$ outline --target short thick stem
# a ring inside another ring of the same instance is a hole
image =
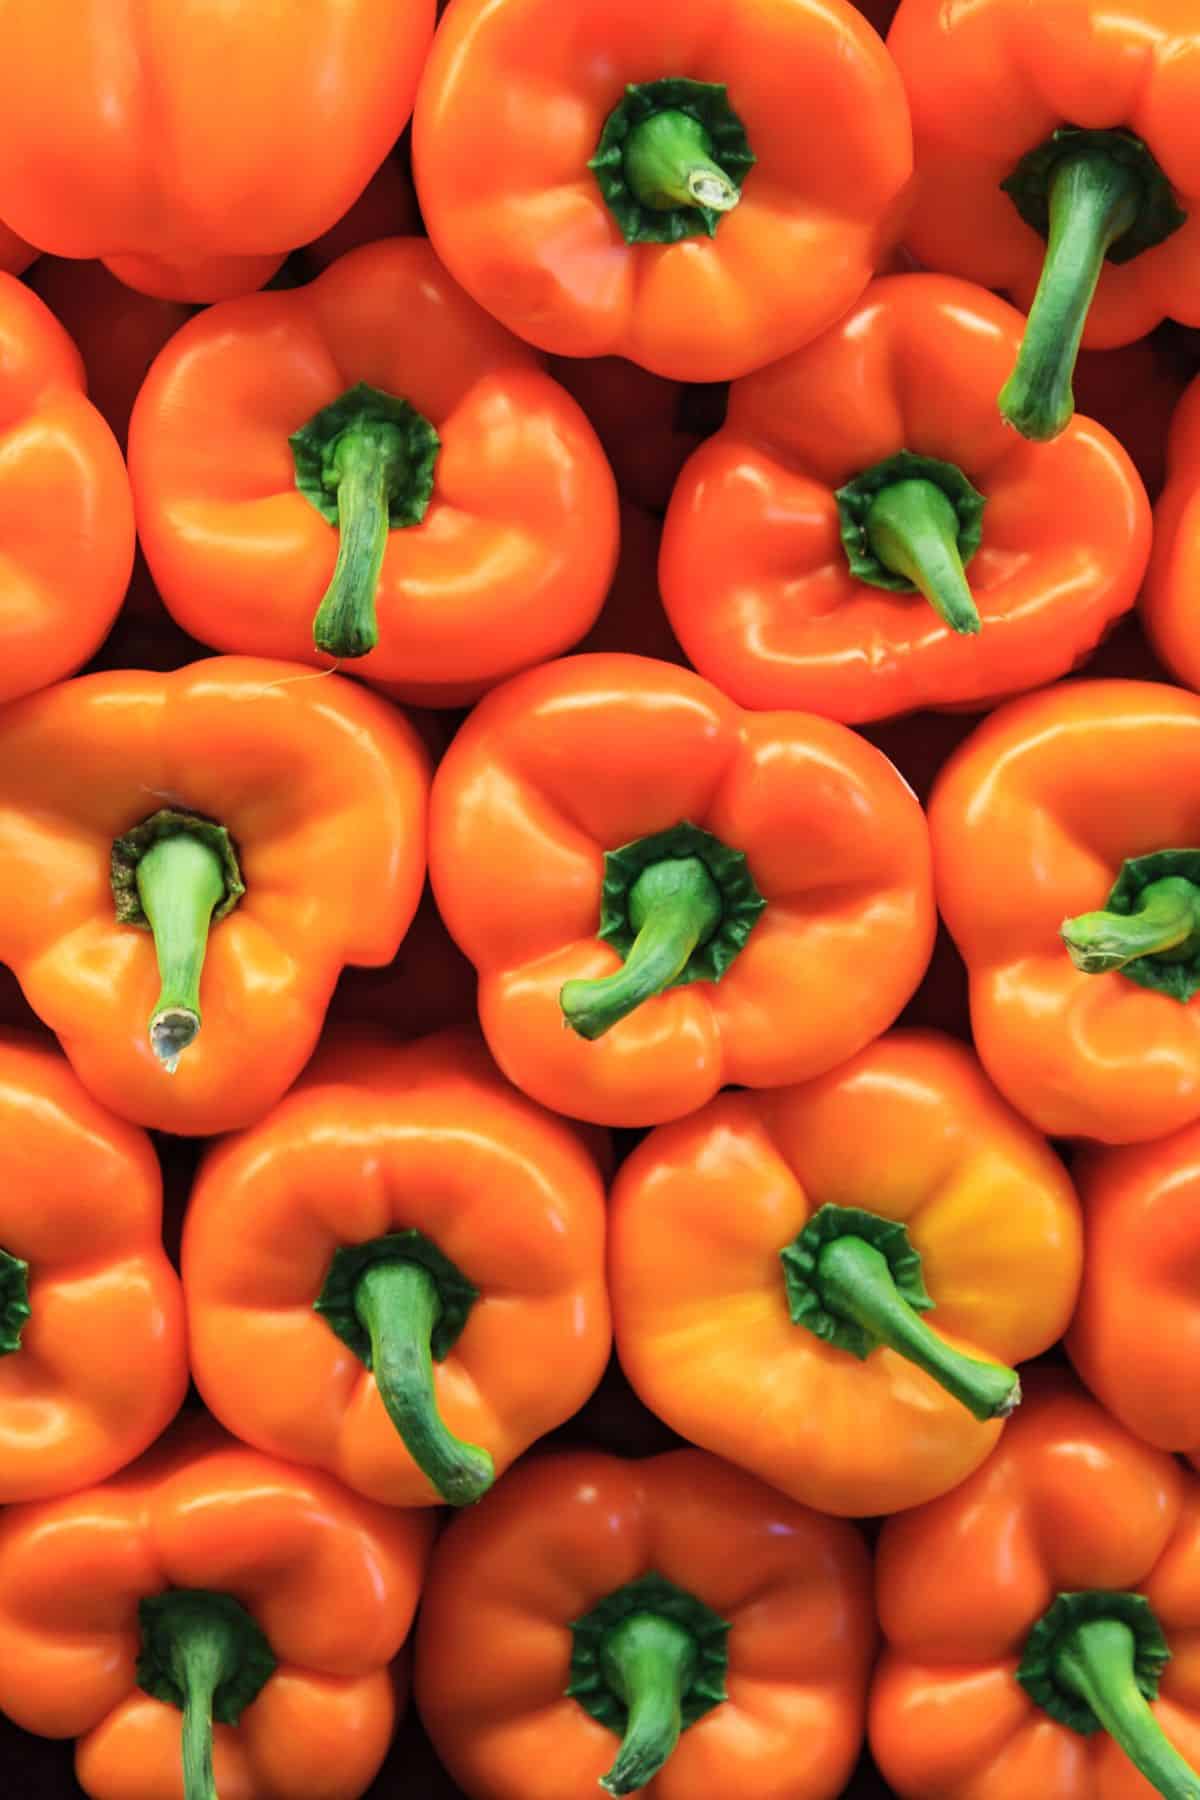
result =
[[[623,163],[626,183],[639,204],[660,212],[683,206],[723,213],[734,209],[740,197],[739,189],[712,157],[712,143],[701,122],[683,111],[671,109],[658,112],[633,127],[624,148]]]
[[[621,970],[605,978],[568,981],[560,991],[560,1002],[566,1022],[582,1037],[594,1041],[649,998],[659,994],[679,979],[695,950],[716,932],[722,917],[721,893],[699,856],[664,860],[645,869],[629,892],[629,919],[637,934]]]
[[[442,1308],[437,1284],[430,1272],[419,1263],[396,1259],[370,1264],[359,1277],[354,1292],[355,1311],[370,1339],[372,1368],[380,1398],[412,1458],[444,1500],[455,1507],[474,1503],[493,1484],[495,1470],[491,1456],[483,1448],[462,1442],[448,1430],[438,1414],[433,1377],[431,1338]]]
[[[674,1750],[682,1729],[682,1702],[697,1666],[697,1646],[690,1632],[673,1621],[651,1613],[635,1613],[613,1629],[605,1643],[601,1662],[608,1684],[629,1709],[621,1750],[600,1785],[612,1795],[628,1795],[646,1786],[662,1768]]]
[[[922,479],[900,481],[883,488],[872,501],[864,527],[871,552],[886,569],[912,582],[940,616],[957,634],[978,634],[982,623],[965,575],[959,548],[959,519],[951,500],[934,482]]]
[[[1162,956],[1191,947],[1193,939],[1200,941],[1200,888],[1184,877],[1172,876],[1151,883],[1143,889],[1137,910],[1127,915],[1101,910],[1064,920],[1060,932],[1074,966],[1086,974],[1114,972],[1145,956]]]
[[[336,658],[356,658],[368,654],[379,642],[376,609],[377,588],[390,529],[389,502],[393,486],[404,468],[404,440],[398,428],[381,421],[368,421],[347,431],[337,444],[332,460],[337,479],[339,546],[334,573],[314,619],[313,636],[316,648]]]
[[[1050,177],[1047,251],[1017,362],[999,397],[1000,412],[1024,437],[1043,441],[1057,436],[1068,425],[1074,409],[1072,377],[1086,319],[1108,248],[1135,223],[1143,189],[1135,172],[1101,149],[1064,158]]]
[[[1084,1699],[1105,1731],[1119,1744],[1126,1756],[1164,1800],[1200,1800],[1200,1777],[1169,1743],[1135,1680],[1135,1637],[1129,1626],[1118,1620],[1097,1619],[1078,1625],[1059,1646],[1054,1662],[1054,1675],[1060,1686]]]
[[[136,883],[141,905],[153,935],[161,983],[160,994],[148,1025],[152,1050],[168,1074],[176,1073],[180,1057],[198,1035],[201,1023],[199,989],[213,911],[226,895],[225,871],[217,852],[188,832],[179,832],[155,842],[137,862]]]
[[[828,1311],[851,1319],[868,1335],[922,1369],[981,1421],[1009,1415],[1019,1403],[1021,1395],[1018,1373],[1002,1365],[971,1358],[949,1346],[931,1330],[898,1291],[885,1256],[862,1238],[848,1235],[831,1240],[820,1252],[817,1275],[822,1300]]]

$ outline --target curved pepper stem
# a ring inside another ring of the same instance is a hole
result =
[[[226,895],[225,869],[215,851],[190,833],[182,832],[161,839],[147,850],[137,865],[136,884],[143,911],[153,934],[161,983],[160,993],[148,1026],[152,1050],[168,1074],[175,1074],[181,1055],[194,1041],[201,1027],[199,988],[213,911]]]
[[[679,978],[696,949],[715,933],[722,921],[722,894],[700,857],[670,858],[645,869],[629,890],[628,917],[637,934],[621,970],[605,978],[567,981],[560,991],[560,1002],[567,1024],[589,1041],[600,1037],[647,999],[663,992]]]
[[[363,657],[378,644],[376,593],[390,529],[389,504],[391,491],[407,470],[407,448],[404,434],[394,425],[373,419],[347,431],[338,442],[332,460],[337,479],[337,499],[340,534],[335,570],[314,619],[313,638],[316,648],[340,659]]]
[[[1135,1637],[1128,1625],[1118,1619],[1096,1619],[1078,1625],[1059,1646],[1054,1659],[1054,1675],[1059,1684],[1085,1701],[1101,1725],[1155,1790],[1166,1800],[1200,1800],[1200,1778],[1168,1741],[1135,1680]]]
[[[1143,189],[1135,171],[1106,152],[1095,149],[1062,159],[1050,178],[1047,250],[1016,366],[999,394],[999,411],[1026,438],[1042,441],[1056,437],[1069,424],[1074,408],[1072,379],[1083,330],[1107,250],[1136,222]]]
[[[712,158],[712,142],[700,121],[680,110],[670,109],[658,112],[634,126],[627,139],[623,156],[624,175],[629,189],[639,204],[663,212],[682,206],[723,213],[733,210],[740,198],[739,188]]]
[[[412,1458],[444,1500],[458,1507],[476,1502],[491,1486],[495,1477],[493,1460],[485,1449],[461,1441],[448,1430],[438,1414],[433,1379],[431,1338],[442,1308],[437,1282],[426,1268],[414,1261],[395,1259],[371,1263],[358,1278],[354,1293],[355,1313],[370,1339],[371,1361],[379,1396]]]
[[[824,1304],[830,1312],[850,1318],[874,1341],[884,1344],[926,1372],[980,1421],[1010,1415],[1021,1400],[1020,1376],[1012,1369],[966,1356],[940,1340],[899,1293],[886,1257],[862,1238],[848,1235],[835,1238],[821,1249],[817,1265],[818,1282]]]
[[[634,1613],[611,1631],[602,1650],[602,1668],[609,1685],[629,1709],[622,1745],[609,1772],[601,1779],[600,1786],[613,1796],[631,1794],[646,1786],[662,1768],[674,1750],[682,1730],[682,1701],[697,1669],[697,1646],[692,1634],[676,1622],[652,1613]]]
[[[1151,883],[1142,889],[1137,910],[1126,915],[1100,910],[1065,920],[1059,930],[1072,962],[1082,973],[1097,974],[1118,971],[1130,963],[1146,956],[1158,956],[1188,947],[1192,939],[1200,939],[1200,889],[1185,877],[1171,876]]]
[[[871,503],[864,527],[871,552],[885,568],[910,580],[950,628],[959,634],[974,635],[981,630],[981,620],[965,575],[959,548],[959,516],[945,492],[931,480],[915,479],[896,482],[882,489]]]

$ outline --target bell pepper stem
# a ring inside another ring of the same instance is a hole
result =
[[[456,1438],[438,1415],[433,1379],[431,1337],[442,1307],[436,1282],[427,1269],[413,1261],[390,1259],[369,1265],[359,1278],[354,1291],[355,1313],[370,1339],[373,1372],[382,1403],[416,1464],[447,1503],[458,1507],[476,1502],[494,1481],[494,1464],[487,1450]]]
[[[958,516],[948,496],[932,480],[914,479],[890,483],[875,496],[866,517],[865,532],[872,553],[885,568],[913,582],[943,621],[959,634],[978,634],[982,623],[964,572],[958,544]]]
[[[404,439],[397,428],[385,421],[367,421],[344,432],[332,456],[337,479],[339,546],[333,575],[315,616],[312,635],[316,648],[341,660],[367,655],[378,643],[376,604],[377,587],[390,531],[389,496],[405,465]]]
[[[185,1800],[217,1800],[213,1766],[213,1699],[219,1687],[238,1665],[239,1647],[235,1630],[219,1615],[206,1617],[197,1613],[180,1620],[174,1628],[171,1647],[171,1671],[184,1699],[182,1731],[182,1759]]]
[[[740,198],[740,191],[711,156],[711,141],[701,122],[681,110],[665,109],[640,122],[631,130],[622,156],[626,182],[639,203],[654,210],[669,210],[682,205],[722,213],[733,210]]]
[[[850,1318],[872,1337],[926,1372],[979,1420],[1008,1416],[1021,1401],[1020,1377],[1011,1368],[969,1357],[948,1345],[931,1330],[897,1290],[886,1257],[862,1238],[849,1235],[834,1239],[821,1250],[818,1267],[820,1291],[827,1309]]]
[[[700,857],[666,859],[645,869],[629,891],[629,917],[637,935],[620,970],[607,977],[566,982],[560,992],[560,1003],[567,1025],[589,1041],[600,1037],[649,998],[659,994],[679,979],[694,951],[714,933],[722,920],[722,903],[719,889]]]
[[[151,1048],[167,1074],[175,1074],[181,1056],[198,1035],[201,1024],[199,989],[213,910],[225,896],[225,874],[219,857],[208,845],[184,831],[154,843],[137,864],[136,881],[139,897],[154,939],[161,985],[159,996],[148,1026]]]
[[[1100,149],[1063,159],[1050,178],[1048,241],[1043,267],[1016,365],[998,398],[1001,413],[1024,437],[1039,441],[1049,440],[1065,430],[1074,410],[1072,379],[1081,338],[1107,250],[1135,222],[1142,190],[1136,173]]]
[[[1160,955],[1185,945],[1200,929],[1200,889],[1184,877],[1171,876],[1149,884],[1143,889],[1138,910],[1127,915],[1101,910],[1066,919],[1059,930],[1072,962],[1082,973],[1093,974],[1113,972],[1142,957]]]
[[[1126,1623],[1113,1619],[1097,1619],[1078,1624],[1060,1646],[1055,1659],[1055,1675],[1060,1685],[1080,1696],[1136,1768],[1164,1800],[1200,1800],[1200,1777],[1170,1744],[1135,1681],[1135,1636]]]
[[[622,1745],[612,1766],[599,1785],[614,1796],[631,1794],[646,1786],[662,1768],[674,1750],[682,1729],[682,1701],[695,1672],[697,1657],[695,1638],[681,1625],[652,1613],[634,1613],[613,1629],[605,1643],[602,1658],[603,1671],[610,1687],[627,1704],[628,1716]]]

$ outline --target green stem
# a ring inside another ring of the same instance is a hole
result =
[[[589,1041],[599,1038],[644,1001],[671,986],[683,972],[695,950],[715,933],[723,919],[721,893],[700,857],[671,858],[645,868],[629,891],[628,914],[636,936],[621,970],[603,978],[569,981],[561,988],[560,1003],[568,1025]]]
[[[1054,1661],[1054,1674],[1060,1685],[1082,1698],[1138,1771],[1165,1800],[1200,1800],[1200,1778],[1168,1741],[1135,1680],[1135,1637],[1127,1624],[1115,1619],[1098,1619],[1078,1625],[1060,1645]]]
[[[1100,910],[1065,920],[1059,930],[1074,966],[1086,974],[1113,972],[1142,957],[1163,956],[1174,951],[1188,952],[1194,939],[1200,939],[1200,890],[1187,878],[1173,875],[1151,883],[1142,889],[1137,910],[1126,915]]]
[[[406,468],[406,446],[400,429],[383,421],[367,421],[345,432],[333,450],[332,463],[337,482],[339,545],[334,572],[314,619],[313,637],[316,648],[339,659],[365,656],[379,642],[376,609],[377,586],[390,530],[389,505],[392,489]]]
[[[240,1646],[237,1631],[226,1618],[197,1611],[181,1616],[172,1629],[169,1653],[169,1671],[183,1699],[182,1756],[185,1800],[217,1800],[213,1768],[213,1700],[218,1689],[239,1666]]]
[[[150,1046],[168,1074],[176,1073],[180,1056],[198,1035],[201,1023],[199,988],[213,911],[226,895],[225,871],[219,856],[208,845],[184,831],[153,843],[137,864],[136,883],[142,908],[153,934],[161,982],[160,993],[149,1023]]]
[[[626,183],[639,204],[657,211],[667,211],[680,206],[701,208],[720,213],[731,211],[741,198],[739,189],[712,157],[712,140],[700,121],[681,110],[669,109],[655,113],[632,128],[624,147],[623,164]]]
[[[682,1729],[682,1702],[697,1666],[697,1645],[691,1633],[673,1621],[651,1613],[635,1613],[611,1630],[602,1652],[602,1668],[609,1685],[629,1709],[622,1745],[612,1766],[599,1784],[612,1795],[628,1795],[646,1786],[662,1768],[674,1750]]]
[[[831,1313],[848,1316],[870,1336],[925,1371],[979,1420],[1008,1416],[1021,1401],[1019,1375],[1010,1368],[966,1356],[940,1340],[899,1293],[885,1256],[862,1238],[849,1235],[836,1238],[822,1248],[818,1262],[818,1283],[824,1304]]]
[[[864,526],[870,550],[885,568],[912,581],[939,615],[957,634],[978,634],[982,624],[965,575],[959,548],[959,516],[945,492],[931,480],[915,479],[897,482],[882,489],[871,503]]]
[[[450,1433],[438,1414],[434,1389],[431,1338],[442,1308],[437,1284],[430,1272],[417,1262],[394,1259],[370,1264],[359,1277],[354,1292],[355,1313],[370,1339],[372,1368],[380,1397],[412,1458],[444,1500],[455,1507],[474,1503],[492,1485],[495,1472],[491,1456],[483,1448],[463,1442]]]
[[[1016,365],[999,396],[1000,413],[1025,437],[1041,441],[1056,437],[1068,425],[1074,409],[1072,378],[1083,330],[1107,250],[1136,222],[1143,189],[1135,171],[1100,149],[1062,159],[1052,174],[1049,189],[1049,226],[1045,259]]]

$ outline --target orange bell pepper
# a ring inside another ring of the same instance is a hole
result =
[[[1144,589],[1139,604],[1143,625],[1158,656],[1178,679],[1197,689],[1200,685],[1200,461],[1200,380],[1190,383],[1172,418],[1167,449],[1167,481],[1154,514],[1154,545]]]
[[[477,1508],[457,1517],[439,1542],[429,1573],[418,1630],[415,1687],[421,1718],[444,1764],[472,1800],[588,1800],[600,1787],[614,1796],[643,1791],[651,1800],[707,1800],[735,1794],[746,1800],[836,1800],[862,1743],[864,1699],[875,1638],[868,1558],[854,1528],[818,1516],[711,1456],[683,1449],[632,1463],[590,1451],[533,1459],[507,1476]]]
[[[276,0],[273,5],[210,4],[210,0],[123,0],[121,7],[78,6],[77,0],[12,0],[0,18],[0,103],[5,121],[5,158],[0,174],[0,217],[40,250],[71,258],[100,258],[127,285],[162,298],[207,301],[248,292],[266,282],[290,250],[333,226],[360,193],[406,122],[434,23],[431,0]]]
[[[1084,1800],[1198,1800],[1200,1788],[1200,1713],[1195,1667],[1200,1633],[1200,1483],[1165,1454],[1135,1440],[1057,1371],[1042,1371],[993,1457],[954,1493],[885,1523],[877,1548],[876,1593],[887,1648],[875,1675],[870,1702],[870,1746],[885,1780],[900,1800]]]
[[[656,513],[665,510],[679,472],[692,452],[723,423],[728,384],[694,385],[665,380],[620,357],[579,358],[559,357],[550,359],[551,372],[579,402],[596,431],[612,467],[623,498]]]
[[[0,270],[15,275],[20,275],[35,261],[38,252],[4,224],[0,222]]]
[[[1061,0],[972,0],[971,4],[902,0],[887,41],[903,76],[912,110],[916,173],[907,242],[922,263],[1010,293],[1029,319],[1020,354],[999,396],[1003,416],[1028,438],[1049,439],[1065,427],[1072,412],[1072,367],[1080,343],[1104,349],[1134,342],[1165,317],[1200,325],[1200,165],[1194,121],[1200,102],[1200,23],[1193,0]]]
[[[601,609],[619,545],[616,489],[600,445],[578,406],[542,369],[537,358],[478,309],[450,280],[424,239],[392,239],[354,251],[305,288],[257,295],[207,310],[177,334],[156,361],[139,397],[130,432],[130,460],[142,546],[165,603],[186,631],[220,648],[326,664],[329,657],[357,659],[356,670],[412,702],[459,706],[507,674],[563,650],[585,632]]]
[[[664,532],[659,579],[668,616],[693,664],[743,706],[805,708],[856,724],[925,706],[982,704],[1069,672],[1135,599],[1150,550],[1151,512],[1142,483],[1124,450],[1104,428],[1080,417],[1051,445],[1016,441],[995,409],[995,392],[1019,343],[1022,320],[1004,301],[960,281],[932,273],[878,279],[849,313],[817,342],[732,386],[727,425],[693,455],[677,482]]]
[[[0,478],[0,540],[5,545],[0,587],[0,702],[22,696],[72,673],[97,649],[114,621],[130,578],[134,552],[133,507],[125,467],[111,431],[86,397],[83,365],[76,347],[45,305],[21,281],[0,272],[0,405],[3,409],[3,472]]]
[[[259,1125],[211,1150],[201,1167],[188,1210],[182,1254],[193,1372],[209,1409],[240,1439],[293,1461],[318,1464],[375,1500],[398,1506],[472,1503],[527,1445],[575,1413],[602,1377],[611,1342],[604,1267],[605,1197],[600,1172],[574,1130],[507,1087],[473,1032],[449,1032],[403,1046],[361,1033],[332,1036],[291,1093]]]
[[[51,1737],[76,1737],[76,1778],[93,1800],[252,1800],[353,1800],[368,1788],[392,1737],[397,1703],[389,1667],[410,1631],[432,1534],[429,1515],[383,1508],[350,1493],[330,1478],[263,1456],[224,1437],[207,1420],[189,1420],[121,1476],[63,1499],[9,1508],[0,1519],[0,1707],[25,1729]]]
[[[300,254],[301,262],[311,271],[320,272],[352,250],[386,237],[421,235],[422,226],[408,158],[394,151],[385,158],[355,202],[330,229],[305,247]]]
[[[164,674],[118,671],[79,678],[10,706],[0,717],[0,851],[6,875],[0,899],[0,959],[13,968],[34,1011],[55,1031],[86,1088],[123,1117],[177,1133],[208,1134],[247,1125],[283,1095],[310,1055],[343,962],[384,963],[394,954],[418,903],[423,876],[428,758],[411,726],[383,700],[338,677],[319,679],[290,664],[223,657]]]
[[[168,1424],[184,1399],[188,1377],[182,1293],[161,1244],[162,1196],[158,1161],[145,1134],[108,1114],[85,1092],[59,1052],[29,1035],[0,1031],[0,1505],[61,1494],[107,1477],[142,1453]]]
[[[919,1504],[957,1485],[989,1455],[1022,1392],[1013,1364],[1045,1351],[1067,1328],[1079,1287],[1083,1243],[1078,1202],[1058,1157],[996,1094],[966,1047],[930,1032],[898,1032],[880,1039],[842,1067],[804,1085],[755,1094],[723,1094],[687,1119],[659,1128],[638,1146],[616,1176],[611,1219],[610,1285],[621,1366],[642,1400],[672,1428],[823,1512],[869,1516]]]
[[[724,381],[782,356],[828,327],[857,297],[901,229],[901,201],[911,175],[911,137],[902,84],[877,35],[843,0],[575,0],[457,0],[440,27],[422,76],[414,116],[414,169],[422,215],[437,251],[470,294],[517,334],[559,356],[623,356],[670,380]]]
[[[1164,685],[1133,681],[1078,681],[1011,702],[984,722],[949,760],[935,786],[929,806],[939,906],[970,972],[972,1029],[980,1059],[1005,1096],[1046,1134],[1121,1143],[1161,1136],[1200,1117],[1200,935],[1200,829],[1200,697]]]
[[[647,1125],[691,1112],[725,1084],[767,1087],[816,1075],[857,1051],[892,1022],[928,963],[934,932],[927,833],[918,801],[883,756],[841,725],[799,714],[746,715],[692,672],[632,655],[574,656],[519,676],[484,700],[458,732],[436,774],[431,807],[430,873],[442,918],[479,971],[479,1018],[499,1067],[519,1088],[558,1111],[602,1124]]]

